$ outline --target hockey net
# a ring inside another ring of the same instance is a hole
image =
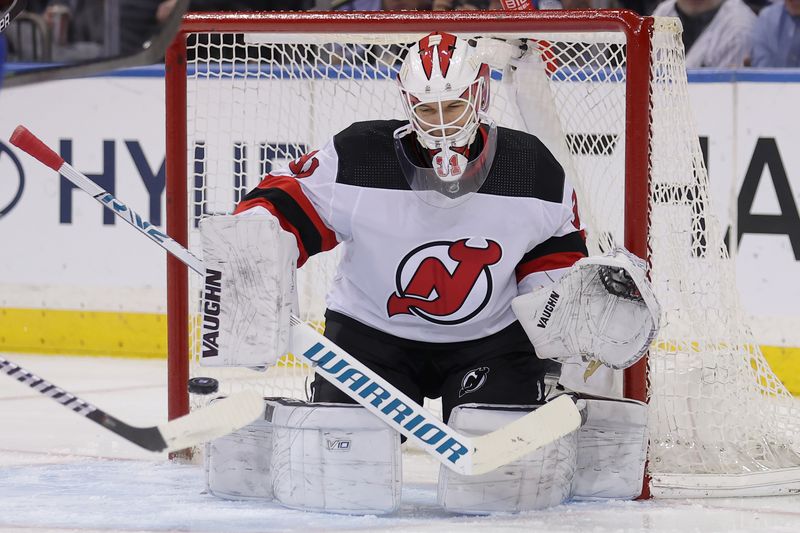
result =
[[[649,354],[646,370],[626,374],[626,392],[649,400],[649,473],[654,496],[703,496],[783,493],[800,489],[800,425],[796,403],[766,363],[742,319],[732,264],[710,201],[705,167],[691,116],[678,19],[642,19],[623,12],[542,12],[538,13],[373,14],[367,19],[347,14],[188,15],[181,35],[167,56],[168,192],[169,232],[199,254],[198,220],[209,215],[231,212],[237,201],[269,171],[325,143],[333,135],[357,120],[405,118],[394,80],[399,60],[407,46],[431,30],[450,31],[468,37],[525,39],[537,52],[542,72],[508,84],[500,67],[493,69],[491,116],[501,125],[536,132],[560,159],[578,193],[590,253],[601,253],[617,242],[649,260],[650,275],[663,310],[662,329]],[[261,387],[266,395],[306,398],[310,369],[289,355],[267,373],[199,367],[198,309],[201,280],[173,263],[170,267],[170,416],[177,416],[189,408],[186,379],[191,374],[218,377],[225,393],[238,387]],[[302,318],[322,327],[326,287],[336,269],[336,251],[313,257],[298,275]],[[522,90],[542,120],[526,129],[514,93]]]

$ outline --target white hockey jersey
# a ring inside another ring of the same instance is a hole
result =
[[[286,170],[271,173],[239,204],[237,212],[261,205],[278,217],[284,229],[297,236],[301,264],[311,255],[342,245],[344,252],[327,299],[327,307],[374,328],[405,339],[432,342],[454,342],[482,338],[503,329],[516,320],[509,303],[518,293],[518,283],[541,274],[566,268],[587,254],[574,192],[557,161],[535,136],[499,127],[496,152],[490,173],[480,190],[463,203],[448,209],[432,206],[422,201],[410,188],[398,163],[392,135],[403,121],[372,121],[352,124],[320,149],[291,162]]]

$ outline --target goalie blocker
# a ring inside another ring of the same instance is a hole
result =
[[[200,363],[204,366],[241,366],[262,369],[273,364],[288,351],[290,332],[290,315],[296,306],[295,280],[298,252],[295,237],[281,228],[277,219],[264,208],[255,208],[239,215],[221,215],[204,218],[199,225],[206,269],[202,301],[202,355]]]

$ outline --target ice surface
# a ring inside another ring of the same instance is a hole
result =
[[[419,451],[404,454],[403,504],[399,512],[389,517],[325,515],[284,509],[274,503],[222,501],[205,493],[201,466],[169,463],[164,455],[144,452],[5,376],[0,376],[0,531],[81,531],[227,532],[320,531],[468,532],[523,531],[601,533],[625,531],[683,532],[800,532],[800,496],[743,499],[657,500],[638,502],[574,502],[544,511],[476,517],[447,514],[435,506],[437,463]],[[164,362],[95,358],[74,358],[9,355],[9,359],[135,425],[154,425],[166,419],[166,375]]]

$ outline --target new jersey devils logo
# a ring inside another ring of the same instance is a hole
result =
[[[490,369],[487,367],[480,367],[471,370],[466,373],[462,379],[461,386],[458,394],[459,398],[464,396],[464,395],[475,391],[481,388],[486,382]]]
[[[388,317],[410,313],[437,324],[450,325],[463,323],[477,315],[487,304],[491,297],[493,285],[490,266],[500,261],[502,254],[500,244],[488,239],[485,246],[469,246],[467,238],[456,241],[438,241],[424,244],[408,253],[399,264],[396,273],[396,292],[390,295],[387,304]]]

